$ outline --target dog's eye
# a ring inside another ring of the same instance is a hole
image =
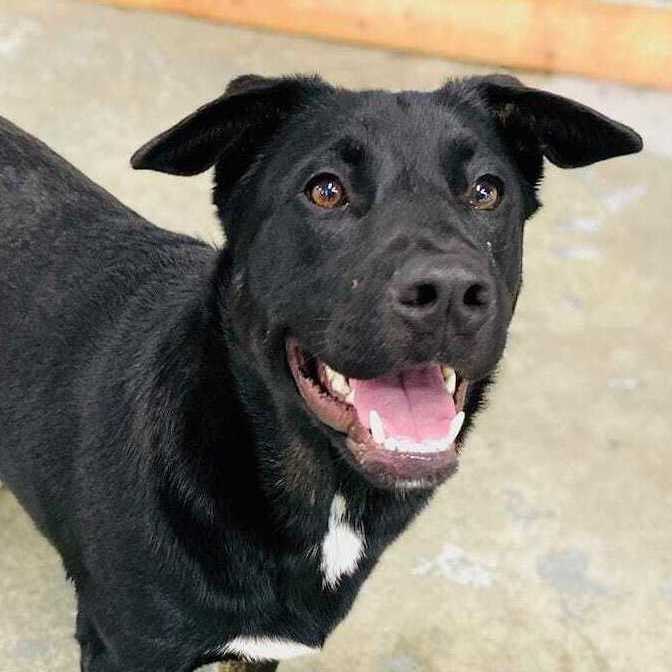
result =
[[[494,210],[500,204],[504,190],[502,181],[494,175],[487,174],[478,178],[472,185],[467,196],[469,204],[475,209],[480,210]]]
[[[324,173],[312,178],[306,187],[305,194],[316,205],[323,208],[331,209],[343,206],[348,203],[347,193],[341,181],[333,174]]]

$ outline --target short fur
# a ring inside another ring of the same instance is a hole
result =
[[[383,552],[430,499],[434,487],[402,492],[370,482],[347,458],[342,439],[308,412],[288,372],[283,342],[288,333],[346,375],[364,378],[434,359],[452,362],[472,383],[465,407],[471,420],[501,354],[521,282],[523,224],[539,206],[536,195],[544,156],[565,168],[639,151],[642,142],[633,131],[577,103],[500,76],[453,81],[435,92],[353,92],[335,88],[314,77],[267,79],[249,75],[235,80],[224,94],[142,148],[133,158],[133,166],[189,176],[215,166],[214,200],[228,241],[222,250],[148,224],[32,137],[3,120],[0,128],[0,475],[61,555],[78,599],[77,631],[84,672],[185,672],[227,655],[226,644],[238,638],[273,638],[317,648],[347,613],[361,585]],[[385,303],[390,283],[427,263],[428,255],[485,277],[493,297],[485,325],[463,332],[440,319],[425,330],[396,318]],[[346,502],[336,521],[365,540],[362,557],[343,561],[351,571],[325,581],[320,554],[335,496]],[[340,174],[350,193],[349,208],[322,212],[307,201],[303,189],[311,176],[324,170]],[[483,173],[496,173],[505,183],[505,196],[497,212],[475,212],[463,200],[470,183]]]

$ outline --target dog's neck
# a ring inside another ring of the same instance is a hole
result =
[[[362,477],[335,456],[327,437],[316,428],[304,434],[293,433],[278,415],[270,388],[251,361],[250,352],[233,338],[228,316],[222,313],[222,282],[229,282],[227,252],[221,254],[215,279],[209,285],[210,296],[200,296],[195,292],[166,334],[173,357],[172,371],[166,373],[165,387],[180,398],[174,406],[181,409],[181,416],[172,423],[170,436],[164,436],[159,450],[167,469],[166,493],[185,519],[181,529],[201,530],[194,536],[212,541],[224,530],[243,526],[262,536],[262,542],[308,552],[322,543],[329,529],[335,498],[342,497],[347,509],[347,519],[354,528],[363,530],[371,553],[378,553],[399,534],[430,497],[430,493],[382,491],[367,484]],[[187,466],[188,482],[170,483],[169,465],[174,459]],[[182,397],[183,390],[189,390],[189,397]]]

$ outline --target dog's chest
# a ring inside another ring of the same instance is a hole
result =
[[[331,506],[328,527],[320,547],[316,549],[320,558],[320,569],[322,576],[322,583],[324,588],[333,590],[337,588],[342,578],[355,572],[365,552],[365,539],[363,531],[351,525],[348,518],[346,499],[338,492],[334,497]]]
[[[314,605],[316,611],[324,613],[327,604],[339,605],[344,599],[349,602],[355,597],[352,588],[345,590],[341,585],[345,578],[354,575],[365,557],[366,541],[363,531],[350,522],[345,498],[338,492],[332,500],[327,527],[321,543],[312,548],[306,555],[306,562],[319,572],[318,590],[305,597],[306,603]],[[234,654],[246,660],[256,661],[269,660],[281,660],[318,652],[320,647],[309,644],[317,637],[321,642],[336,623],[333,619],[329,619],[316,628],[311,627],[312,633],[305,638],[289,639],[268,631],[260,631],[251,636],[241,635],[224,643],[218,649],[218,653],[225,655]],[[308,619],[317,624],[317,614],[308,614]],[[336,612],[342,611],[337,607]]]

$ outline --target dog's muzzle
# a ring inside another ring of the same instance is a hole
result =
[[[416,488],[435,486],[455,471],[460,435],[465,418],[464,405],[468,384],[451,366],[436,364],[427,364],[365,380],[344,377],[318,358],[304,351],[294,337],[286,341],[287,360],[300,394],[311,413],[322,423],[342,435],[345,457],[372,482],[383,487]]]

